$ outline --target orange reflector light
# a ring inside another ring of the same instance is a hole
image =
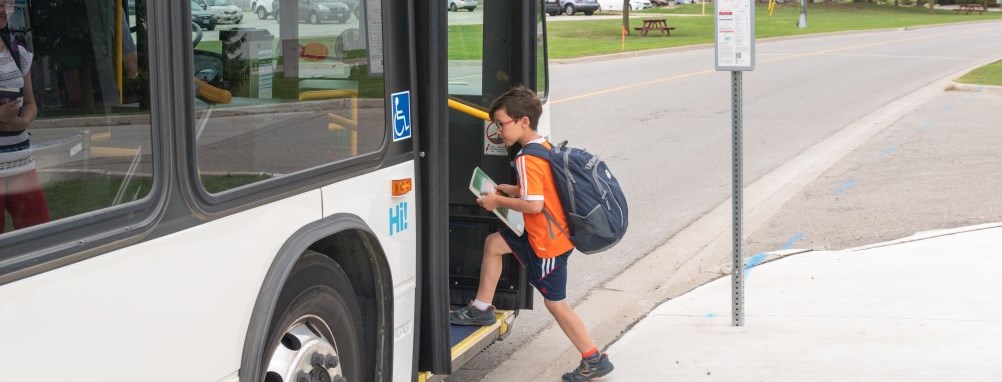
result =
[[[405,178],[407,179],[393,180],[392,183],[392,196],[402,196],[408,193],[412,190],[412,178]]]

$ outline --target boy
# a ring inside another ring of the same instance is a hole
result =
[[[524,213],[525,233],[519,238],[507,227],[488,236],[485,241],[480,282],[476,298],[470,305],[450,313],[450,323],[458,325],[493,325],[496,320],[491,302],[502,270],[502,255],[512,253],[527,270],[530,282],[544,297],[544,304],[582,356],[580,366],[562,376],[564,381],[587,381],[609,374],[614,369],[606,354],[599,352],[582,321],[566,302],[567,260],[573,249],[571,241],[557,229],[548,225],[544,210],[566,231],[567,225],[548,161],[519,153],[515,160],[518,185],[497,185],[495,193],[485,194],[477,200],[478,204],[489,211],[501,206]],[[530,143],[538,143],[549,149],[551,145],[538,135],[536,127],[543,108],[535,93],[522,86],[516,86],[497,98],[490,107],[490,114],[505,144],[510,147],[516,142],[524,146]]]

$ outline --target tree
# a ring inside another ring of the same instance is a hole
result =
[[[630,6],[630,0],[623,0],[623,17],[622,26],[624,31],[626,35],[630,34],[629,16]]]

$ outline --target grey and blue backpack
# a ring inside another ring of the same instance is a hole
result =
[[[577,250],[588,255],[607,250],[617,244],[624,235],[628,226],[628,211],[626,199],[617,180],[602,160],[584,150],[567,147],[565,141],[549,149],[539,143],[528,143],[520,153],[545,159],[549,162],[568,225],[568,231],[559,226],[554,218],[544,211],[550,224],[556,225],[558,230],[568,236]]]

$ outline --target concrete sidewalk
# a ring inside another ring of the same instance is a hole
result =
[[[1002,277],[1002,224],[991,224],[948,231],[931,232],[892,242],[841,251],[800,253],[746,270],[745,327],[731,327],[731,277],[720,278],[659,306],[607,350],[617,369],[602,381],[1002,381]]]

